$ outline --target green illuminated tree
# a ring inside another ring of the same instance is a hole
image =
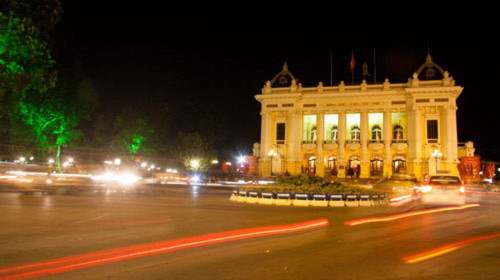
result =
[[[177,158],[182,161],[187,169],[195,171],[200,170],[205,170],[209,168],[212,160],[216,158],[216,153],[211,147],[197,132],[189,133],[179,132],[176,138],[174,146],[174,153]]]
[[[155,132],[146,116],[134,110],[126,109],[117,117],[114,125],[118,132],[115,139],[115,145],[123,152],[131,156],[132,159],[138,156],[153,154],[156,150],[153,144],[153,140]]]
[[[82,134],[79,127],[81,120],[90,120],[91,114],[96,105],[94,92],[90,83],[80,71],[72,71],[66,69],[59,82],[56,87],[44,93],[38,92],[30,92],[19,104],[18,117],[17,122],[21,121],[25,126],[18,127],[21,131],[27,126],[30,130],[30,134],[42,157],[48,148],[53,149],[57,149],[56,156],[56,161],[60,171],[60,166],[61,148],[66,145],[70,145],[75,144]]]
[[[27,17],[24,18],[18,17],[12,11],[8,14],[0,12],[0,116],[9,116],[15,114],[19,107],[19,102],[25,97],[28,92],[33,91],[44,93],[54,86],[56,81],[56,73],[53,68],[55,63],[50,54],[45,37],[33,23],[31,19]]]

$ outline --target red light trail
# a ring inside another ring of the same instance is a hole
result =
[[[481,206],[478,204],[465,204],[467,205],[452,207],[445,207],[433,209],[415,211],[404,213],[388,216],[383,217],[367,218],[347,221],[343,224],[349,226],[354,226],[368,223],[385,222],[392,221],[404,218],[421,215],[428,214],[437,213],[446,211],[450,211],[461,210]]]
[[[264,236],[298,232],[315,228],[326,227],[329,223],[327,219],[321,219],[292,224],[252,228],[229,231],[176,239],[146,244],[137,245],[100,251],[51,260],[44,262],[2,269],[0,269],[0,279],[22,279],[56,274],[99,265],[164,253],[190,248],[225,242]]]
[[[500,232],[488,235],[475,237],[470,239],[464,240],[439,247],[435,249],[402,258],[401,260],[409,264],[420,262],[428,259],[443,255],[450,252],[454,251],[462,247],[478,241],[495,238],[500,237]]]

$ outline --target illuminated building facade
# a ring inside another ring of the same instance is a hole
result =
[[[324,86],[321,82],[315,87],[303,87],[289,70],[285,62],[281,72],[265,84],[261,94],[254,96],[262,104],[261,142],[254,145],[254,153],[259,157],[258,164],[259,175],[264,176],[287,173],[291,174],[308,173],[321,176],[330,175],[344,178],[349,171],[359,169],[361,178],[384,176],[390,176],[395,173],[411,175],[421,178],[426,174],[430,175],[438,173],[458,175],[457,167],[459,152],[457,139],[456,102],[464,87],[455,85],[454,79],[428,56],[426,61],[406,83],[390,83],[387,78],[382,84],[368,84],[364,81],[356,85],[347,85],[343,82],[335,86]]]

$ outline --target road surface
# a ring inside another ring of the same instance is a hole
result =
[[[389,216],[401,213],[443,207],[409,204],[399,207],[339,208],[309,208],[251,205],[228,201],[231,189],[181,186],[167,186],[159,193],[131,194],[31,195],[0,192],[0,278],[13,279],[18,276],[48,279],[476,279],[500,279],[500,238],[491,238],[458,245],[460,241],[500,233],[500,197],[479,202],[481,206],[466,209],[431,213],[389,221],[350,226],[344,225],[346,221],[364,218]],[[176,240],[191,237],[198,241],[205,234],[260,227],[292,224],[326,218],[330,225],[296,232],[261,236],[210,244],[198,244],[192,248],[180,246],[177,250],[123,258],[94,256],[93,263],[79,266],[82,259],[81,253],[98,254],[104,250],[136,245],[143,253],[142,245],[155,242]],[[72,257],[72,269],[57,271],[58,265],[45,262],[65,257]],[[413,263],[407,263],[408,257],[416,256],[423,252],[426,257]],[[438,249],[431,258],[425,252]],[[36,267],[19,267],[32,264]],[[31,271],[43,271],[31,275]]]

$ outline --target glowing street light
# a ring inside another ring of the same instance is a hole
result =
[[[194,169],[198,169],[200,166],[200,161],[197,159],[192,159],[190,162],[191,167]]]
[[[53,164],[55,161],[53,159],[49,159],[48,162],[48,164]]]
[[[238,163],[241,164],[245,163],[246,160],[244,156],[239,156],[237,159]]]
[[[442,153],[437,149],[435,149],[431,155],[431,157],[434,157],[436,161],[436,173],[438,173],[438,160],[441,156],[442,158]]]
[[[34,161],[34,157],[32,156],[28,159],[32,161],[33,159]]]
[[[220,162],[216,159],[214,160],[212,160],[211,163],[213,164],[217,164]]]
[[[147,167],[147,162],[143,162],[142,164],[141,162],[141,167],[143,168]]]
[[[25,162],[25,157],[20,157],[19,160],[21,162]]]
[[[114,161],[114,165],[120,165],[121,163],[121,159],[119,158],[115,158]]]
[[[73,163],[74,160],[71,156],[68,160],[69,163]]]

